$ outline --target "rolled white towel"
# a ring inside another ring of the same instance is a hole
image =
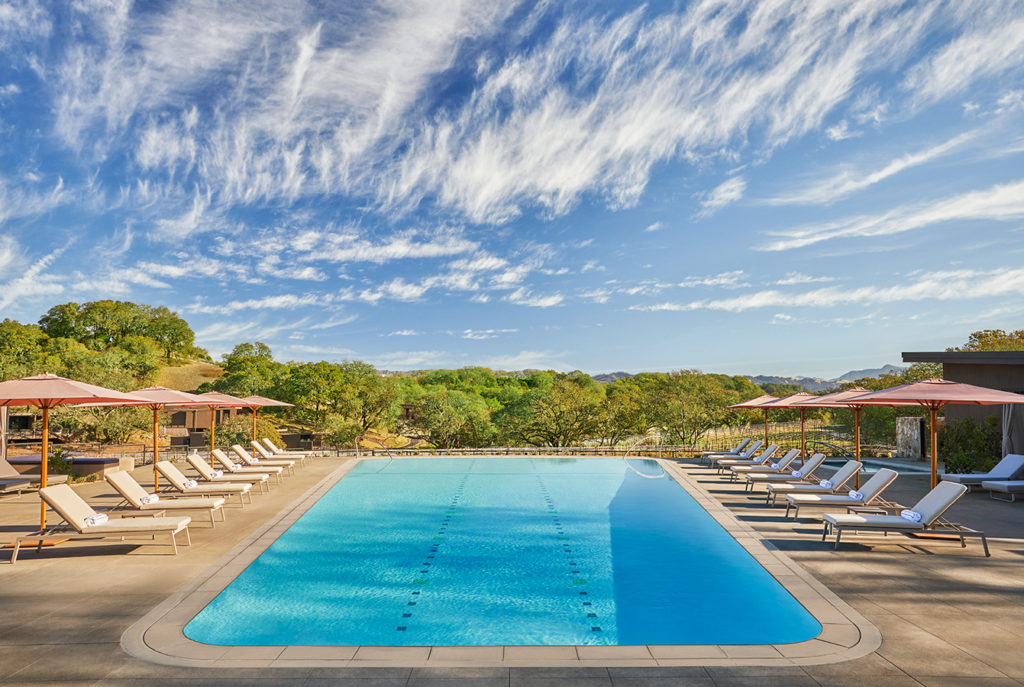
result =
[[[260,461],[259,457],[255,456],[253,456],[250,458],[253,463],[257,463]]]
[[[191,479],[187,479],[182,483],[185,487],[190,489],[198,486],[198,481]]]
[[[147,494],[140,499],[140,503],[144,505],[150,505],[159,501],[159,494]]]
[[[230,465],[230,469],[233,471],[238,469],[238,468],[242,467],[241,464],[232,462]]]
[[[850,490],[848,494],[850,498],[858,501],[863,500],[864,496],[860,491],[854,490]]]
[[[900,512],[901,517],[915,523],[919,523],[922,518],[922,514],[912,510],[906,509]]]
[[[800,470],[793,470],[791,473],[792,476],[799,479],[803,477],[803,472]]]
[[[771,463],[770,467],[771,467],[772,470],[778,470],[779,468],[779,464],[777,463]]]
[[[212,473],[213,478],[218,478],[222,477],[224,473],[223,472],[222,470],[213,470]]]
[[[88,516],[84,519],[84,523],[87,527],[91,527],[99,525],[107,522],[109,518],[106,513],[99,513],[94,515]]]
[[[819,482],[819,487],[827,489],[833,489],[834,485],[831,481],[826,479]]]

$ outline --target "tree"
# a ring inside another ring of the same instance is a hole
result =
[[[73,302],[53,306],[39,321],[40,329],[52,338],[65,338],[80,341],[85,337],[85,331],[79,322],[80,304]]]
[[[358,422],[363,432],[372,428],[386,429],[392,426],[398,412],[398,386],[392,379],[381,377],[371,365],[358,361],[347,361],[339,365],[341,392],[337,401],[338,408],[342,414]]]
[[[549,388],[537,387],[523,394],[515,405],[502,414],[502,432],[509,438],[534,445],[563,446],[578,444],[585,438],[593,436],[598,430],[602,402],[604,398],[604,389],[588,375],[576,371],[567,375],[556,375]]]
[[[213,389],[237,396],[268,395],[281,384],[288,373],[287,365],[274,361],[270,347],[261,342],[237,344],[230,353],[225,355],[224,369],[225,373],[214,381]]]
[[[1011,331],[1007,331],[999,329],[981,330],[973,332],[969,335],[968,341],[964,346],[946,349],[952,351],[1024,351],[1024,329]]]
[[[150,310],[149,317],[149,322],[146,328],[147,335],[156,341],[163,348],[166,360],[170,360],[173,353],[186,354],[194,347],[194,334],[187,322],[163,305]]]
[[[460,391],[441,390],[429,393],[424,399],[420,409],[417,425],[422,428],[429,441],[438,447],[449,448],[487,445],[493,437],[494,431],[490,421],[490,415],[486,404],[480,396]]]

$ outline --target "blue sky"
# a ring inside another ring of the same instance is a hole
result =
[[[0,314],[31,323],[55,303],[112,298],[170,306],[191,322],[201,344],[217,356],[243,340],[264,340],[282,360],[361,359],[390,370],[483,364],[498,368],[551,367],[596,372],[676,369],[827,376],[899,360],[899,352],[955,346],[976,328],[1020,328],[1024,307],[1024,2],[655,2],[640,6],[609,2],[417,1],[329,3],[95,2],[55,3],[24,1],[0,7]]]

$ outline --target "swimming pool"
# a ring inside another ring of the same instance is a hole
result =
[[[185,635],[196,642],[232,646],[308,645],[428,646],[702,644],[782,644],[816,637],[822,626],[673,479],[645,479],[621,460],[587,459],[485,458],[471,459],[363,460],[333,487],[185,626]],[[660,468],[654,461],[632,462],[646,473],[657,474]]]

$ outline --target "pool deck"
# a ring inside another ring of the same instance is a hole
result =
[[[821,665],[779,665],[776,656],[744,656],[744,665],[712,665],[714,660],[696,661],[704,665],[636,666],[636,658],[596,659],[585,665],[493,666],[493,648],[447,657],[462,662],[477,654],[479,667],[429,666],[375,667],[372,650],[359,659],[337,659],[346,665],[311,666],[298,656],[294,666],[258,667],[251,662],[280,660],[263,654],[221,662],[217,667],[163,665],[134,657],[121,647],[123,633],[204,574],[248,539],[280,526],[279,518],[344,463],[339,459],[317,460],[243,510],[229,507],[227,521],[212,529],[200,522],[192,528],[193,546],[173,557],[161,546],[112,543],[70,542],[38,554],[28,549],[13,567],[0,556],[0,681],[5,684],[225,684],[486,685],[834,685],[1024,685],[1024,543],[1024,504],[994,502],[983,492],[967,494],[950,512],[952,518],[988,532],[993,556],[985,559],[976,541],[964,549],[947,543],[923,545],[898,536],[866,539],[852,534],[837,553],[820,541],[820,525],[812,513],[795,524],[742,491],[742,485],[714,478],[709,469],[683,464],[680,469],[747,526],[810,573],[881,632],[881,646],[858,659]],[[0,502],[0,526],[6,539],[28,530],[38,514],[38,502],[32,494]],[[904,475],[886,496],[910,504],[928,488],[924,478]],[[103,483],[75,487],[93,504],[113,504],[117,500]],[[666,585],[701,583],[698,578],[666,581]],[[135,473],[146,481],[146,469]]]

